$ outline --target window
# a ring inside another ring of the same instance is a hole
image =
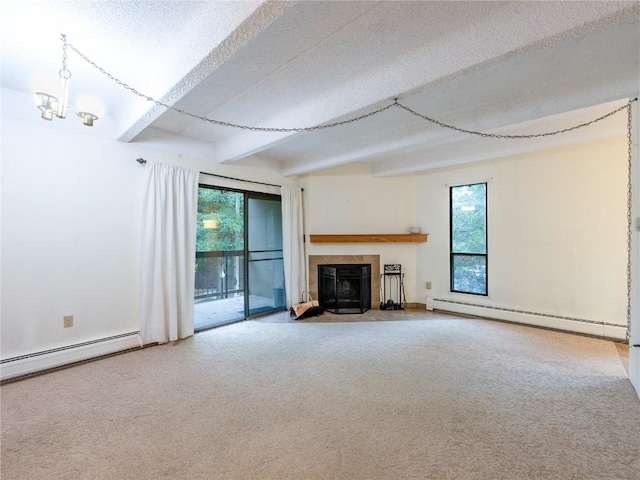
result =
[[[486,182],[474,184],[450,187],[450,275],[451,281],[450,290],[454,292],[487,295],[487,186]]]

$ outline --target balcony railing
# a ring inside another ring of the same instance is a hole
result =
[[[226,251],[196,252],[195,285],[195,290],[194,299],[201,299],[208,298],[213,299],[223,299],[232,296],[240,296],[244,294],[244,250],[232,250]]]

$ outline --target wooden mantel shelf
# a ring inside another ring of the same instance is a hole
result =
[[[386,242],[399,243],[403,242],[412,243],[423,243],[427,241],[428,234],[310,234],[310,243],[381,243]]]

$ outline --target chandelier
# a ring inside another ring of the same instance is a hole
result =
[[[70,110],[82,119],[83,124],[90,127],[93,126],[93,122],[98,119],[97,115],[89,112],[77,111],[72,107],[68,103],[69,80],[72,73],[68,70],[66,62],[67,58],[67,42],[65,34],[61,34],[61,40],[63,43],[62,49],[63,53],[62,66],[58,73],[60,80],[60,97],[49,93],[37,92],[34,95],[37,107],[41,112],[41,118],[50,121],[55,116],[62,119],[66,118],[67,110]]]

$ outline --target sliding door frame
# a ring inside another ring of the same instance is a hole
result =
[[[277,194],[272,194],[260,192],[241,191],[244,195],[245,206],[244,211],[244,267],[245,289],[244,303],[245,307],[245,319],[258,317],[267,314],[276,312],[282,310],[274,306],[273,310],[264,311],[254,314],[250,314],[250,294],[251,278],[249,268],[252,261],[250,260],[249,223],[249,216],[250,212],[249,201],[250,199],[278,201],[281,206],[282,200],[282,196]],[[283,261],[283,251],[281,247],[280,249],[262,250],[255,250],[254,253],[269,253],[278,251],[282,254],[279,259]],[[271,258],[263,261],[275,260]],[[264,260],[253,260],[255,262]]]

